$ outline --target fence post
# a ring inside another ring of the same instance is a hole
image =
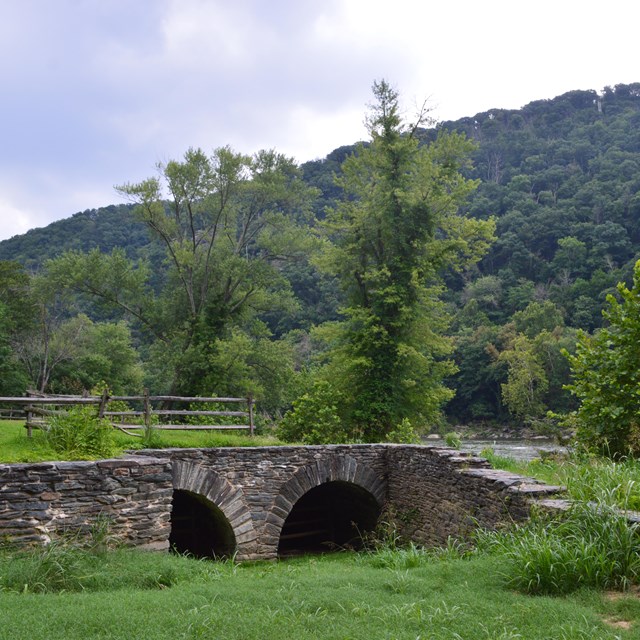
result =
[[[30,410],[30,405],[27,405],[25,409],[26,411],[26,420],[27,434],[28,438],[32,438],[32,414]],[[31,393],[27,391],[27,396],[30,397]]]
[[[250,431],[250,436],[254,436],[254,428],[253,405],[253,399],[251,395],[248,398],[249,423]]]
[[[150,441],[151,431],[151,405],[149,396],[149,392],[148,388],[144,388],[144,423],[145,439],[147,443]]]
[[[105,412],[107,403],[109,399],[109,395],[107,387],[105,388],[102,393],[100,403],[99,405],[98,418],[103,420]]]

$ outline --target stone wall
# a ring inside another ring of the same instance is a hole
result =
[[[558,490],[512,474],[491,469],[485,460],[462,454],[454,450],[423,446],[374,444],[311,446],[150,450],[123,459],[92,462],[63,462],[32,464],[0,465],[0,537],[8,537],[18,543],[45,542],[60,531],[86,529],[101,515],[111,521],[111,533],[128,544],[152,548],[168,548],[172,494],[176,489],[201,496],[221,511],[233,530],[239,559],[275,558],[283,525],[296,502],[313,488],[329,482],[347,483],[365,490],[382,508],[392,512],[408,537],[423,544],[443,544],[449,536],[463,535],[475,526],[495,527],[500,521],[527,518],[531,501]]]
[[[153,549],[168,549],[169,523],[172,496],[171,465],[169,460],[149,457],[97,461],[55,462],[32,464],[0,464],[0,537],[19,545],[48,542],[53,538],[62,534],[87,534],[102,517],[109,522],[109,533],[126,544]]]
[[[525,520],[529,515],[532,500],[540,500],[558,492],[562,488],[549,486],[532,479],[492,468],[485,459],[464,454],[452,449],[405,445],[388,445],[389,486],[388,502],[402,527],[405,535],[416,542],[428,545],[440,545],[446,543],[448,537],[462,537],[477,527],[494,528],[504,522]]]

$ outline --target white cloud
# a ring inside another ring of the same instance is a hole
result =
[[[7,238],[24,233],[35,226],[38,226],[38,218],[47,219],[41,212],[39,216],[36,211],[29,211],[21,208],[3,196],[0,200],[0,237]]]
[[[625,0],[610,0],[605,6],[595,0],[541,0],[533,6],[506,0],[454,0],[439,4],[417,0],[261,0],[108,0],[56,0],[25,0],[0,3],[0,80],[3,84],[0,125],[3,153],[0,160],[0,239],[77,211],[119,201],[111,186],[152,175],[156,161],[180,157],[188,146],[214,147],[228,144],[246,153],[273,147],[305,162],[363,137],[363,116],[373,80],[385,77],[401,91],[410,117],[413,106],[428,97],[438,119],[453,119],[497,107],[517,108],[534,99],[550,98],[573,89],[601,89],[604,85],[637,81],[636,31],[640,7]]]

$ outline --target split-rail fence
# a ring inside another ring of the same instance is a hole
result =
[[[146,391],[143,395],[131,396],[111,396],[107,393],[97,396],[51,395],[31,392],[26,397],[0,397],[0,404],[9,405],[14,413],[17,406],[24,417],[28,435],[31,436],[33,428],[47,430],[47,418],[64,414],[67,407],[92,405],[96,407],[97,417],[109,420],[112,426],[131,435],[143,436],[135,431],[141,430],[148,433],[151,429],[166,430],[248,430],[250,435],[254,435],[254,414],[255,404],[253,398],[217,397],[151,396]],[[243,418],[244,424],[194,424],[189,422],[189,418],[197,418],[198,422],[204,418],[212,422],[214,417],[224,417]],[[198,403],[244,405],[246,410],[192,409]],[[108,404],[112,402],[131,403],[139,408],[120,408],[111,410]],[[184,408],[173,408],[177,405]]]

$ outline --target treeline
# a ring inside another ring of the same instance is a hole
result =
[[[29,386],[56,392],[77,392],[105,381],[117,393],[139,391],[144,385],[156,393],[254,395],[274,418],[296,405],[297,421],[287,418],[291,430],[314,414],[327,431],[349,422],[351,438],[379,438],[402,427],[400,416],[409,416],[412,430],[435,426],[441,406],[451,421],[492,421],[543,425],[577,406],[565,386],[570,380],[569,362],[561,351],[574,352],[579,328],[591,333],[603,326],[602,307],[619,282],[631,283],[640,237],[640,83],[593,91],[576,91],[517,110],[494,110],[450,123],[382,123],[369,114],[371,139],[366,144],[341,147],[324,159],[299,166],[273,150],[247,157],[222,147],[209,154],[190,149],[183,159],[160,166],[160,177],[119,189],[132,203],[88,211],[0,244],[0,393],[18,393]],[[380,427],[368,436],[364,425],[376,423]],[[386,362],[374,360],[386,348]]]

